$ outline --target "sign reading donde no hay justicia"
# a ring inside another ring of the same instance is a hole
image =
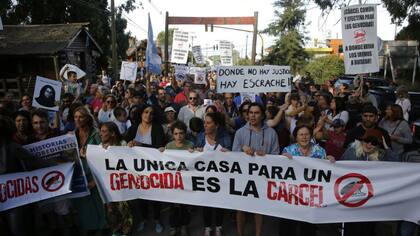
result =
[[[343,47],[345,63],[345,70],[346,74],[355,74],[375,72],[379,71],[378,49],[377,40],[377,18],[376,5],[368,4],[363,5],[358,5],[346,7],[343,8],[341,17],[343,37]]]
[[[223,66],[217,68],[217,93],[232,92],[290,92],[291,90],[292,77],[290,69],[290,66],[277,66],[268,65],[264,66],[235,66],[231,67]]]
[[[394,220],[405,220],[417,223],[420,218],[420,168],[419,164],[343,161],[332,164],[328,161],[303,157],[296,157],[292,160],[280,155],[269,155],[262,157],[251,157],[239,152],[218,152],[190,153],[186,151],[165,150],[164,154],[155,149],[143,148],[111,147],[106,150],[99,146],[89,145],[87,151],[88,155],[87,160],[96,180],[104,202],[123,201],[140,198],[152,200],[239,210],[315,223]],[[404,178],[389,178],[389,176],[404,176]]]

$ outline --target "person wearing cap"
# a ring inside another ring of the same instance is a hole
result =
[[[323,129],[325,123],[324,119],[320,119],[317,124],[316,128],[314,130],[314,137],[318,140],[326,140],[325,144],[325,148],[327,155],[334,156],[337,160],[341,157],[345,150],[344,145],[343,147],[346,137],[345,126],[346,126],[345,122],[341,119],[334,119],[331,125],[332,129]]]
[[[374,106],[370,104],[367,104],[363,107],[361,117],[362,115],[362,120],[361,124],[354,128],[349,131],[348,131],[344,145],[344,147],[347,147],[353,142],[357,139],[361,138],[365,133],[366,129],[375,129],[380,131],[381,132],[387,146],[391,148],[391,141],[388,132],[382,128],[378,127],[377,123],[378,121],[378,111],[375,106]]]
[[[171,106],[167,106],[164,111],[164,115],[165,119],[164,120],[164,124],[162,125],[166,139],[166,140],[171,141],[173,140],[172,130],[172,126],[177,120],[176,114],[176,110]]]
[[[393,152],[389,149],[384,140],[383,133],[379,130],[374,128],[370,128],[365,131],[363,136],[357,139],[354,143],[349,146],[341,157],[340,161],[350,161],[348,160],[357,161],[398,161],[396,157]],[[368,236],[375,235],[375,222],[354,222],[352,223],[346,223],[344,227],[346,236]]]

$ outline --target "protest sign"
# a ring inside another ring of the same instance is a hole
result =
[[[49,110],[58,111],[59,109],[60,100],[62,83],[59,81],[49,79],[43,77],[37,76],[35,86],[32,103],[32,106]]]
[[[219,42],[219,48],[221,64],[223,66],[233,66],[232,51],[232,43],[229,41],[222,40],[220,41]]]
[[[186,64],[188,59],[189,43],[189,33],[184,31],[176,30],[174,30],[173,37],[172,49],[171,58],[171,63],[182,64]]]
[[[205,63],[203,58],[201,46],[199,45],[197,45],[192,47],[192,51],[196,64],[203,64]]]
[[[71,71],[76,73],[77,77],[77,79],[80,79],[86,75],[86,73],[78,67],[75,65],[69,64],[65,64],[60,70],[60,74],[62,74],[65,79],[68,80],[68,77],[67,72]]]
[[[185,80],[187,78],[187,74],[189,74],[189,67],[184,65],[174,65],[174,71],[175,69],[174,75],[177,81],[178,80],[182,81]]]
[[[77,140],[74,135],[63,135],[38,142],[23,146],[27,150],[34,156],[36,162],[38,162],[40,166],[54,166],[59,164],[68,162],[75,163],[74,172],[70,187],[72,193],[64,197],[70,197],[72,198],[77,197],[82,197],[87,195],[90,193],[87,186],[87,182],[85,173],[83,169],[81,159],[80,161]]]
[[[137,62],[122,61],[120,75],[120,80],[122,80],[135,81],[137,76],[137,70],[138,66]]]
[[[231,209],[314,223],[354,222],[369,221],[402,220],[417,223],[420,218],[420,165],[411,163],[343,161],[334,163],[314,158],[302,157],[295,157],[291,160],[284,156],[270,155],[255,158],[240,152],[207,152],[191,153],[187,151],[167,150],[162,153],[155,149],[138,147],[110,147],[106,150],[99,146],[88,145],[87,158],[104,202],[125,201],[137,198],[185,204]],[[404,176],[404,178],[390,178],[390,176]]]
[[[342,8],[341,16],[343,37],[343,47],[345,66],[345,74],[357,74],[377,72],[379,71],[377,28],[377,14],[376,5],[372,4],[365,4],[363,5],[357,5],[345,7]]]
[[[252,103],[256,101],[256,93],[249,92],[247,93],[240,93],[241,100],[241,104],[245,102],[246,101],[252,102]]]
[[[190,72],[188,72],[194,76],[194,83],[197,84],[206,84],[206,68],[194,67],[190,67]]]
[[[291,90],[292,77],[289,66],[244,66],[226,67],[222,66],[217,68],[217,93],[232,92],[252,92],[256,93],[261,92],[290,92]]]
[[[0,212],[6,210],[47,199],[48,199],[70,193],[70,184],[73,172],[73,163],[64,163],[56,166],[34,170],[29,172],[21,172],[3,175],[0,175]]]

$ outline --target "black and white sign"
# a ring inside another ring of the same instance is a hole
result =
[[[62,83],[61,82],[38,76],[36,78],[36,82],[33,97],[32,106],[49,110],[58,111],[59,109],[59,104],[60,100]]]
[[[200,45],[197,45],[192,47],[192,51],[196,64],[204,64],[204,58],[203,60],[202,50]]]
[[[222,40],[220,41],[219,42],[219,48],[221,64],[223,66],[233,66],[232,51],[232,44],[230,41]]]
[[[189,68],[188,66],[180,65],[174,65],[174,68],[175,72],[174,71],[175,78],[176,80],[181,81],[185,80],[187,78],[187,74],[189,74]]]
[[[255,93],[264,92],[290,92],[291,90],[292,76],[290,70],[290,66],[240,66],[230,67],[222,66],[217,68],[217,93],[234,92],[232,93],[241,92]]]
[[[194,75],[194,83],[197,84],[206,84],[206,68],[196,67],[191,67],[189,73],[193,75]]]
[[[362,5],[356,5],[342,8],[342,19],[343,45],[345,68],[345,74],[356,74],[378,72],[379,70],[377,30],[377,14],[376,5],[370,4],[366,4]]]
[[[172,49],[171,58],[171,63],[182,64],[186,64],[188,59],[189,45],[189,33],[184,31],[176,30],[174,30],[173,37]]]

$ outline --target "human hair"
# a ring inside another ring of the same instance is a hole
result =
[[[75,98],[75,96],[71,93],[65,93],[64,95],[63,93],[62,100],[66,99],[66,98],[71,100],[72,102]]]
[[[309,132],[312,139],[313,135],[313,128],[311,126],[304,124],[302,125],[296,126],[292,133],[295,140],[296,140],[298,131],[301,129],[305,128],[309,130]]]
[[[392,112],[390,119],[391,120],[393,121],[402,120],[404,119],[403,114],[403,112],[401,106],[397,104],[393,104],[389,105],[389,106]]]
[[[337,114],[345,110],[346,108],[346,106],[345,99],[341,97],[334,97],[333,100],[335,101],[336,107],[336,112],[335,110],[336,114]]]
[[[104,125],[108,130],[108,131],[115,134],[115,139],[111,141],[113,141],[114,142],[109,144],[114,145],[119,145],[123,138],[119,131],[118,126],[113,122],[105,122],[100,124],[100,130]]]
[[[239,109],[241,116],[244,109],[244,108],[247,104],[248,106],[252,103],[248,101],[246,101],[242,103],[239,108]]]
[[[278,107],[274,106],[271,106],[267,107],[267,112],[270,113],[271,116],[274,117],[275,117],[279,110]]]
[[[44,97],[44,94],[47,89],[50,89],[52,94],[52,98],[55,99],[55,89],[50,85],[46,85],[42,87],[39,94],[39,97]]]
[[[197,117],[194,117],[190,119],[189,123],[189,127],[191,131],[195,132],[199,133],[197,132],[202,132],[204,129],[203,120]]]
[[[83,106],[80,106],[76,108],[73,113],[73,117],[74,117],[76,112],[78,112],[82,114],[87,120],[87,127],[90,127],[88,128],[93,129],[95,124],[94,121],[94,119],[90,112],[87,108]]]
[[[154,112],[155,112],[153,107],[152,106],[148,104],[145,104],[139,107],[141,108],[138,110],[139,116],[138,118],[139,120],[138,124],[141,124],[142,122],[142,115],[147,108],[152,108],[152,114],[154,118],[155,116],[154,117]],[[151,121],[154,122],[154,120]]]
[[[208,113],[204,116],[206,117],[210,117],[214,123],[220,127],[224,127],[225,125],[225,120],[222,113],[218,112],[213,112],[215,113]]]
[[[180,130],[184,131],[185,134],[187,131],[187,127],[184,122],[178,120],[174,122],[171,126],[171,132],[173,133],[175,129],[175,128]]]
[[[67,73],[67,77],[71,77],[72,75],[76,75],[77,77],[77,73],[73,71],[68,71]]]
[[[3,132],[0,132],[0,140],[5,141],[11,141],[13,135],[16,130],[16,128],[13,122],[10,117],[6,116],[0,114],[0,130]]]
[[[115,107],[113,113],[116,118],[120,116],[125,114],[126,116],[127,112],[124,108],[120,107]]]
[[[105,96],[104,97],[103,101],[106,101],[109,97],[110,99],[110,97],[114,99],[115,102],[117,102],[117,99],[115,95],[113,94],[108,94]]]
[[[209,109],[211,109],[216,112],[217,112],[217,110],[216,106],[212,105],[210,105],[206,107],[205,112],[207,113]]]
[[[19,110],[21,111],[16,111],[13,115],[13,119],[15,119],[19,116],[25,117],[28,121],[31,121],[31,116],[30,112],[29,112],[25,110]]]
[[[74,102],[76,103],[72,103],[69,108],[67,119],[67,121],[74,121],[74,113],[75,109],[79,107],[79,106],[83,106],[83,104],[79,102]]]
[[[259,107],[260,110],[263,117],[263,121],[264,120],[266,116],[265,113],[265,107],[262,105],[258,103],[255,102],[251,103],[250,104],[248,110],[248,115],[251,109],[251,107]]]
[[[298,93],[291,93],[289,99],[290,101],[293,100],[299,101],[300,98]]]
[[[47,121],[48,122],[49,122],[49,118],[48,113],[44,110],[40,109],[36,109],[36,110],[32,112],[31,118],[32,120],[34,116],[37,116]]]

